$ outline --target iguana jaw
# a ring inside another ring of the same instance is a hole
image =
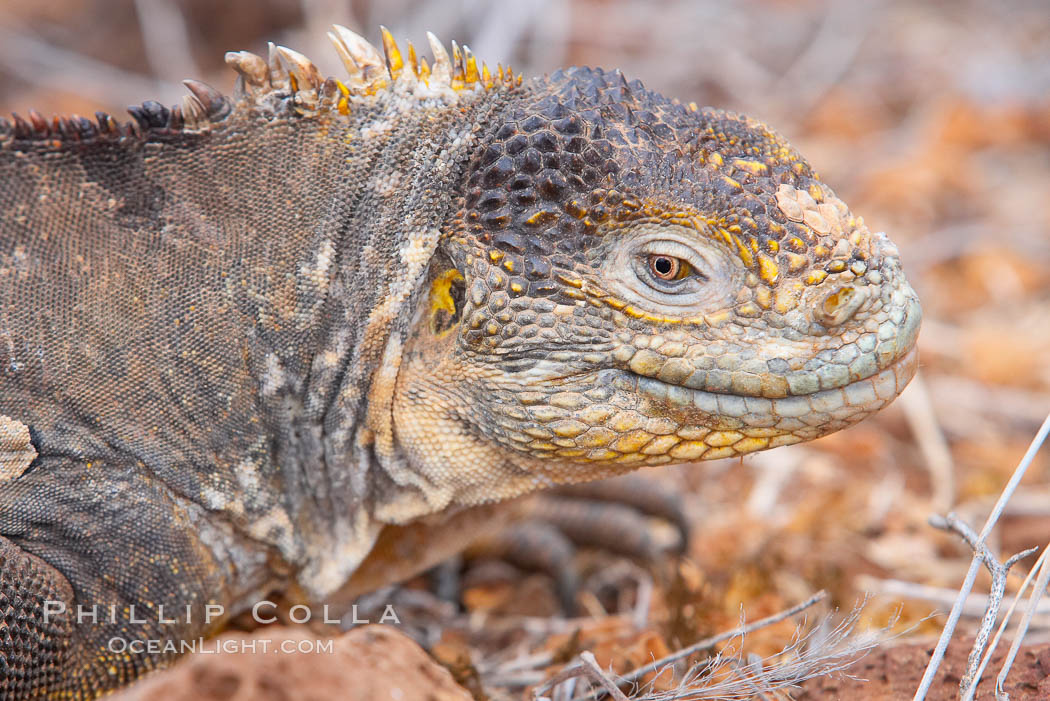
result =
[[[656,379],[631,375],[640,394],[675,410],[688,412],[694,409],[708,419],[703,423],[727,429],[721,432],[713,431],[704,442],[708,449],[697,446],[677,449],[680,455],[696,452],[694,459],[711,459],[809,440],[853,424],[889,404],[904,388],[916,373],[918,354],[913,347],[901,358],[873,376],[852,382],[842,387],[775,399],[704,391],[666,383]],[[739,433],[737,440],[727,445],[722,445],[733,438],[732,433]]]
[[[398,524],[452,505],[475,505],[515,497],[553,484],[586,481],[621,473],[642,466],[726,458],[814,439],[853,424],[889,404],[911,380],[917,368],[917,349],[911,348],[899,360],[872,376],[835,389],[776,399],[693,390],[621,370],[604,369],[556,379],[540,367],[518,376],[513,387],[475,374],[453,362],[427,363],[418,352],[400,378],[394,416],[411,471],[418,475],[417,489],[401,489],[375,513],[382,520]]]
[[[732,437],[703,438],[708,447],[677,448],[680,455],[696,453],[696,457],[723,457],[815,438],[851,425],[890,403],[914,376],[917,366],[916,340],[922,315],[915,293],[903,278],[895,258],[888,258],[883,267],[883,283],[857,288],[839,287],[871,298],[842,329],[831,328],[829,334],[800,341],[775,334],[759,340],[724,337],[708,345],[695,342],[682,353],[682,344],[661,336],[636,337],[630,347],[621,346],[614,353],[637,392],[650,400],[656,411],[663,407],[683,423],[697,423],[693,410],[699,411],[701,423],[716,429],[743,432],[735,443],[726,444]],[[825,318],[821,294],[813,294],[813,316]]]

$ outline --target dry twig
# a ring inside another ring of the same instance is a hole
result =
[[[1050,432],[1050,415],[1048,415],[1021,460],[999,498],[980,533],[971,544],[975,551],[971,565],[922,679],[914,697],[914,701],[923,701],[932,684],[961,614],[963,605],[971,590],[982,563],[987,564],[984,552],[984,543],[1003,512],[1007,501],[1011,498],[1027,469]],[[986,638],[987,634],[982,623],[982,633]]]
[[[1007,676],[1019,649],[1020,643],[1024,638],[1038,604],[1050,581],[1050,561],[1046,557],[1047,549],[1044,550],[1037,567],[1033,572],[1038,570],[1039,574],[1034,587],[1029,604],[1015,634],[1014,639],[996,681],[996,698],[1000,701],[1006,701],[1008,697],[1003,688]]]
[[[992,576],[992,584],[988,599],[987,607],[968,659],[967,669],[960,682],[960,694],[963,699],[971,697],[978,679],[983,652],[992,628],[995,624],[1005,591],[1008,571],[1017,562],[1038,549],[1032,548],[1013,555],[1004,563],[1000,563],[987,545],[972,529],[950,512],[946,517],[934,516],[930,518],[931,525],[938,528],[955,532],[964,538]]]

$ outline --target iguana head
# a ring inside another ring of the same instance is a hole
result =
[[[525,481],[579,481],[647,465],[729,457],[815,438],[853,424],[895,399],[915,372],[920,305],[901,271],[897,250],[883,233],[871,233],[785,140],[755,119],[666,99],[615,73],[578,68],[527,83],[487,128],[463,179],[460,206],[445,228],[429,281],[430,297],[402,365],[394,414],[399,436],[420,462],[452,464],[468,482],[472,471],[510,462]]]
[[[442,117],[453,125],[433,162],[421,188],[453,178],[454,196],[418,194],[417,201],[452,202],[437,231],[408,231],[397,254],[404,267],[387,285],[381,327],[402,319],[411,330],[389,336],[369,394],[368,427],[391,480],[375,511],[381,520],[402,521],[453,503],[470,504],[510,497],[550,483],[596,479],[640,466],[729,457],[816,438],[854,423],[892,402],[915,373],[920,306],[901,271],[897,251],[884,234],[870,232],[785,140],[755,119],[667,99],[614,72],[577,68],[523,83],[512,71],[491,72],[453,43],[452,58],[432,35],[433,67],[408,50],[407,59],[384,29],[385,60],[366,40],[338,26],[332,39],[349,73],[348,83],[327,79],[303,56],[279,47],[269,62],[244,52],[226,56],[240,74],[238,95],[277,113],[360,116],[349,146],[389,129],[397,113]],[[380,174],[385,196],[396,191],[394,174]],[[353,375],[349,394],[361,396]]]

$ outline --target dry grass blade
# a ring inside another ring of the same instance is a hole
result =
[[[698,642],[661,659],[634,670],[623,677],[624,684],[634,682],[648,674],[663,668],[700,651],[709,649],[724,641],[744,635],[795,615],[827,598],[827,591],[821,590],[804,601],[790,608],[773,615]]]
[[[780,652],[768,658],[746,657],[739,652],[729,654],[721,653],[689,669],[675,688],[662,691],[652,691],[652,686],[633,697],[637,701],[668,701],[741,700],[779,696],[810,679],[844,671],[869,651],[890,637],[889,629],[896,623],[896,616],[883,628],[859,632],[855,630],[866,602],[861,602],[842,620],[832,626],[832,614],[823,617],[813,629],[803,635],[800,626],[791,642]]]
[[[654,701],[761,698],[795,688],[808,679],[846,669],[865,653],[886,639],[895,619],[882,629],[857,633],[856,627],[864,606],[862,601],[838,625],[832,625],[829,614],[805,635],[799,626],[792,641],[778,653],[768,658],[746,657],[739,651],[728,654],[723,652],[686,670],[673,689],[656,690],[654,680],[647,682],[630,697],[636,701]],[[826,598],[827,594],[822,591],[790,609],[699,642],[637,669],[622,677],[616,677],[600,669],[589,651],[580,654],[580,662],[563,671],[533,691],[535,699],[546,699],[549,692],[557,698],[591,700],[607,696],[616,699],[626,699],[621,689],[655,672],[658,679],[674,672],[674,664],[693,654],[783,620],[804,610]],[[563,684],[584,676],[601,688],[577,697]]]

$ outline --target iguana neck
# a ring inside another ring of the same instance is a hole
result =
[[[291,453],[281,464],[301,472],[285,476],[301,497],[291,500],[306,510],[297,519],[300,530],[324,528],[329,532],[307,534],[304,543],[329,543],[329,548],[311,548],[299,581],[317,595],[340,585],[366,554],[379,527],[373,518],[374,481],[387,478],[405,463],[393,432],[392,401],[403,348],[425,291],[422,287],[444,225],[460,196],[461,173],[485,132],[489,114],[509,98],[508,94],[479,92],[457,95],[451,104],[441,99],[423,100],[393,92],[366,99],[376,104],[373,111],[351,102],[349,119],[322,137],[338,145],[345,164],[340,183],[327,183],[333,194],[331,210],[326,217],[331,234],[318,235],[303,264],[307,277],[322,266],[314,262],[329,260],[332,267],[326,296],[312,327],[322,329],[311,364],[301,376],[301,387],[286,385],[288,397],[302,397],[301,416],[283,428],[287,433],[277,442]]]
[[[116,125],[75,133],[26,125],[0,132],[0,221],[8,238],[15,282],[0,291],[0,306],[15,310],[16,337],[0,350],[0,362],[23,370],[7,379],[0,407],[37,428],[44,458],[54,443],[86,460],[133,459],[182,497],[227,514],[251,537],[276,545],[291,562],[307,569],[307,587],[317,593],[342,581],[369,548],[370,486],[378,463],[396,457],[390,417],[390,391],[423,278],[448,212],[459,196],[459,176],[493,110],[513,96],[513,90],[409,91],[394,88],[352,97],[343,109],[303,110],[287,92],[212,99],[211,121],[179,126],[158,104],[136,114],[138,126]],[[47,305],[49,289],[69,297],[55,308],[77,312],[54,322],[32,316]],[[91,412],[101,406],[122,407],[122,414],[97,423]],[[81,375],[91,372],[112,378],[102,386],[88,386]],[[50,348],[48,357],[22,356],[20,348]],[[44,411],[32,398],[45,395],[59,399]],[[128,349],[150,348],[147,358]]]

